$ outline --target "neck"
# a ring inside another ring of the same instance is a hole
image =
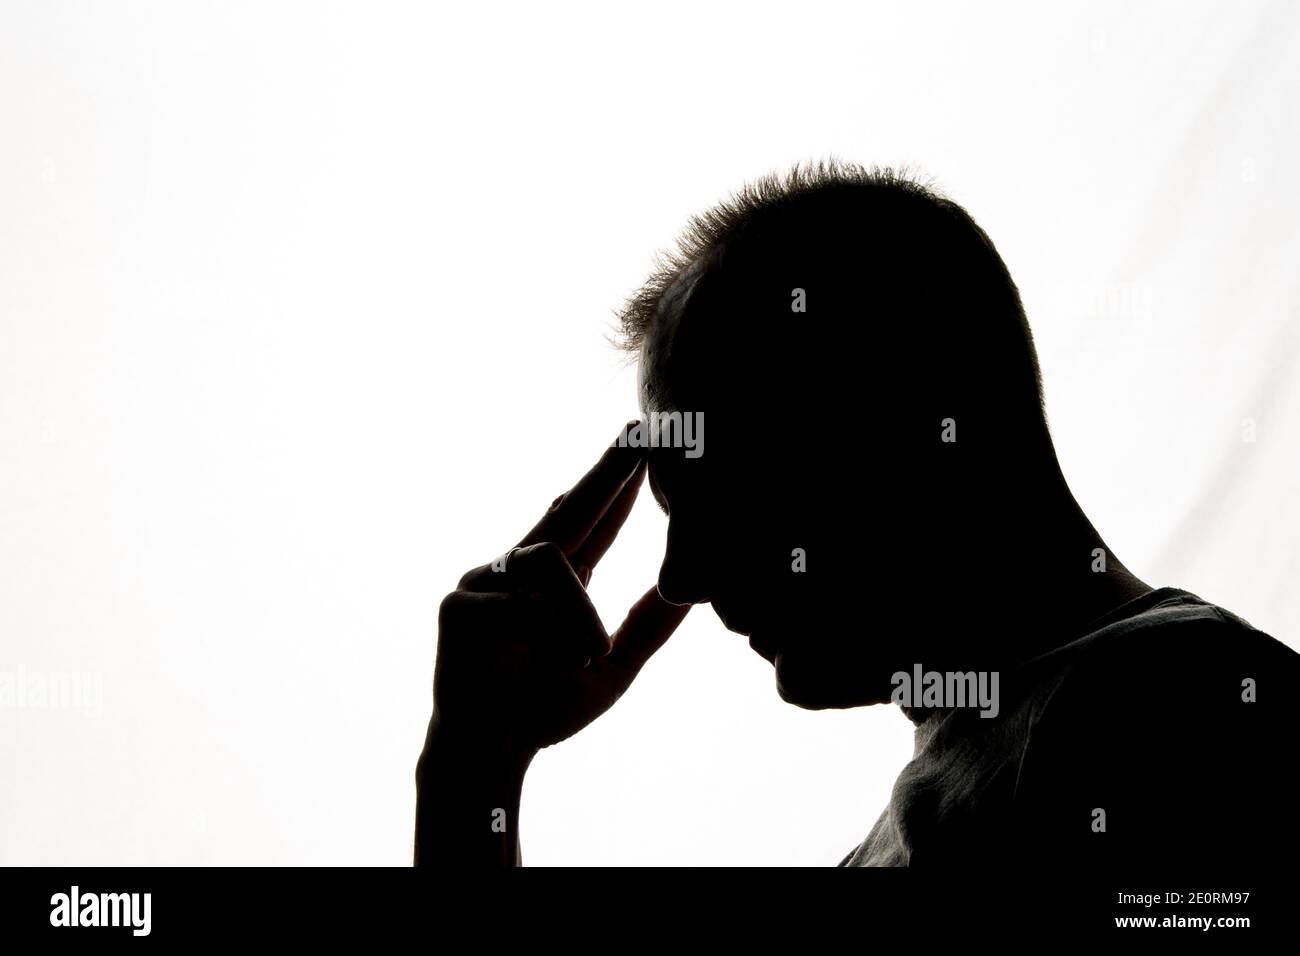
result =
[[[1009,583],[1017,613],[1012,627],[1017,637],[1019,661],[1053,649],[1086,633],[1089,624],[1123,604],[1149,592],[1152,588],[1131,572],[1111,550],[1076,504],[1056,525],[1040,525],[1027,532],[1019,543],[1016,579]]]
[[[1011,670],[1024,662],[1076,640],[1088,632],[1092,623],[1120,606],[1153,590],[1129,570],[1112,553],[1062,482],[1063,494],[1050,503],[1040,499],[1032,509],[1004,510],[996,528],[987,528],[985,540],[999,540],[998,554],[985,564],[995,570],[970,588],[965,606],[998,605],[997,630],[980,632],[980,636],[997,643],[976,652],[982,667]],[[918,708],[903,711],[917,725],[936,715],[934,710]]]

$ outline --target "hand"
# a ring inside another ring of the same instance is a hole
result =
[[[666,603],[652,587],[634,606],[613,636],[606,632],[585,591],[593,570],[613,542],[632,509],[646,470],[643,450],[613,445],[577,484],[554,503],[536,526],[503,558],[468,572],[441,604],[430,740],[438,735],[489,745],[494,751],[527,757],[577,732],[607,710],[624,693],[648,658],[669,638],[690,608]]]

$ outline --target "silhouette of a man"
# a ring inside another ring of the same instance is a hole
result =
[[[644,419],[630,428],[504,559],[469,572],[441,605],[432,720],[417,772],[417,863],[519,863],[517,819],[523,775],[538,750],[569,737],[609,708],[694,604],[710,603],[724,624],[773,665],[780,696],[805,709],[896,702],[915,724],[915,752],[877,823],[841,863],[940,868],[995,864],[1069,866],[1289,862],[1297,849],[1290,777],[1300,698],[1300,655],[1224,610],[1178,588],[1149,586],[1120,563],[1077,504],[1059,468],[1047,425],[1034,346],[1016,286],[990,240],[963,209],[924,186],[891,172],[825,162],[761,180],[691,223],[679,245],[621,313],[625,345],[637,355]],[[652,493],[670,519],[660,580],[610,636],[584,590],[631,508],[647,470]],[[1141,481],[1116,463],[1116,481]]]

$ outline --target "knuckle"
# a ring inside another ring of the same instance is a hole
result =
[[[533,546],[531,556],[539,565],[556,566],[568,563],[563,551],[555,542],[543,541]]]
[[[456,589],[445,596],[440,603],[438,611],[438,624],[440,629],[452,625],[458,620],[463,604],[462,592]]]

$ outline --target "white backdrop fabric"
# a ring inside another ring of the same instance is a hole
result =
[[[760,173],[825,156],[914,167],[967,207],[994,239],[1020,285],[1040,349],[1052,425],[1067,478],[1113,550],[1148,583],[1185,587],[1299,646],[1298,535],[1300,140],[1293,100],[1300,83],[1300,5],[1277,3],[772,4],[526,5],[11,3],[0,15],[0,670],[0,862],[14,864],[408,863],[415,763],[428,713],[437,603],[462,572],[506,550],[636,412],[633,374],[605,343],[613,312],[690,215]],[[814,715],[781,703],[766,665],[699,607],[610,715],[535,761],[523,796],[522,851],[530,864],[833,864],[867,833],[910,751],[910,725],[889,707]],[[609,624],[655,579],[665,522],[646,498],[592,586]]]

